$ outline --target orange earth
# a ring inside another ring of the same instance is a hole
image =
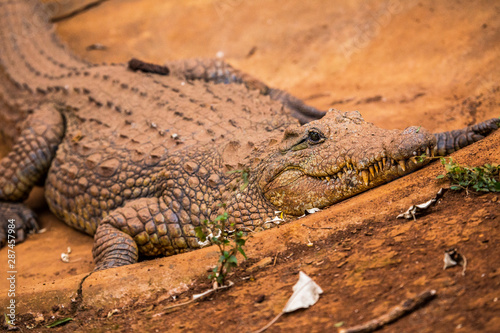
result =
[[[66,226],[52,215],[43,200],[42,188],[34,191],[28,202],[37,212],[44,232],[15,247],[17,264],[16,300],[21,331],[30,331],[205,332],[254,331],[266,324],[283,309],[302,270],[325,291],[313,307],[282,316],[268,332],[335,332],[338,327],[352,326],[377,317],[411,296],[435,288],[438,296],[428,304],[385,328],[381,332],[500,332],[500,205],[499,194],[449,190],[428,214],[414,221],[395,218],[411,205],[427,201],[449,183],[435,179],[445,168],[437,161],[428,167],[300,220],[252,236],[245,247],[248,257],[230,277],[236,285],[198,302],[168,310],[169,306],[188,300],[191,295],[209,288],[207,272],[219,258],[214,247],[171,257],[156,259],[94,274],[84,282],[82,303],[73,303],[80,279],[92,270],[91,238]],[[228,62],[275,87],[286,90],[321,109],[359,110],[367,120],[383,128],[402,128],[419,124],[435,132],[459,128],[500,115],[500,4],[489,1],[426,1],[376,0],[367,5],[364,1],[287,1],[195,0],[185,1],[145,0],[109,1],[57,22],[57,32],[75,53],[92,62],[124,62],[133,57],[157,63],[183,58],[224,56]],[[500,162],[500,130],[489,137],[452,155],[458,163],[471,166]],[[460,266],[443,270],[443,251],[455,247],[468,260],[465,276]],[[0,303],[4,308],[8,286],[4,267],[0,273]],[[66,316],[74,320],[51,330],[44,326]],[[68,1],[50,0],[61,15],[69,9],[57,6]],[[70,263],[63,263],[59,257],[71,246]],[[87,50],[88,45],[105,45],[103,50]],[[7,249],[0,250],[1,261],[7,261]]]

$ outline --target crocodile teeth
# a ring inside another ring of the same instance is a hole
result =
[[[387,161],[386,157],[385,156],[382,160],[382,163],[385,168]]]
[[[384,165],[382,161],[378,161],[378,166],[379,170],[383,170]]]
[[[361,175],[363,179],[364,184],[367,186],[368,186],[369,182],[369,176],[368,171],[364,170],[362,172],[361,170]]]
[[[426,155],[428,158],[431,154],[430,149],[428,146],[426,149]]]
[[[329,176],[326,176],[326,180],[329,181],[331,180]]]
[[[373,179],[374,177],[375,179],[375,172],[373,166],[370,166],[369,169],[370,173]]]
[[[406,171],[406,167],[405,162],[404,160],[399,160],[398,162],[401,168],[404,172]]]
[[[375,173],[377,173],[378,175],[379,171],[379,167],[377,163],[376,162],[373,166],[374,170],[375,168]]]

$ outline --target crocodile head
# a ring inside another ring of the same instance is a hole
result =
[[[258,185],[266,199],[286,214],[293,215],[302,215],[306,209],[327,207],[342,200],[411,172],[423,165],[427,161],[419,161],[418,156],[424,153],[430,155],[436,143],[434,136],[421,127],[410,127],[402,131],[381,129],[365,121],[358,111],[342,112],[331,110],[320,120],[314,121],[302,126],[286,130],[276,150],[272,152],[264,162],[265,168],[261,169]]]

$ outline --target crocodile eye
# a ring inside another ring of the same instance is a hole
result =
[[[322,142],[324,137],[323,136],[321,133],[315,130],[310,130],[308,134],[308,139],[310,143],[315,144]]]

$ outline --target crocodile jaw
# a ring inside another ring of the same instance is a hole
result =
[[[293,168],[286,169],[279,173],[264,189],[264,195],[273,205],[280,208],[284,213],[296,216],[304,214],[306,209],[317,208],[324,208],[362,192],[393,180],[399,177],[412,172],[428,163],[428,160],[419,161],[416,157],[405,160],[393,160],[389,158],[381,160],[361,170],[353,166],[333,174],[326,174],[322,176],[316,176],[308,175],[305,170]]]

